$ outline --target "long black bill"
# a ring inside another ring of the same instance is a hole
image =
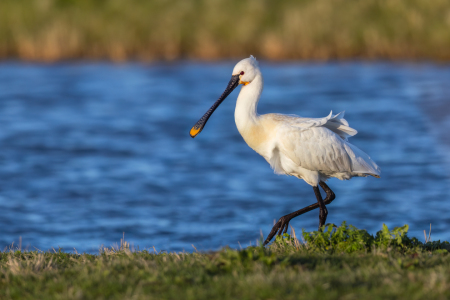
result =
[[[227,87],[221,96],[201,118],[192,128],[190,131],[190,136],[193,138],[199,134],[203,129],[206,124],[206,123],[212,114],[216,109],[225,99],[239,84],[239,74],[237,75],[233,75],[230,80]]]

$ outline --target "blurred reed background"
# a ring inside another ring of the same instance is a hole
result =
[[[417,59],[450,60],[450,0],[326,0],[278,1],[198,0],[194,1],[138,0],[1,0],[0,5],[0,58],[13,58],[46,61],[83,58],[88,59],[132,60],[214,59],[243,57],[251,53],[259,58],[276,60],[291,59],[315,59],[319,60],[353,58],[388,59]]]

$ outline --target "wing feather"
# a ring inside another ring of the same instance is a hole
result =
[[[344,114],[343,112],[333,116],[331,112],[327,117],[314,119],[304,118],[289,116],[283,116],[283,122],[278,122],[279,126],[277,131],[278,139],[277,137],[279,151],[291,160],[297,165],[308,170],[321,172],[325,174],[344,173],[358,173],[379,175],[380,172],[378,166],[371,160],[369,156],[355,146],[348,143],[347,138],[356,134],[357,131],[349,127],[347,121],[343,118]],[[282,114],[275,117],[280,120]]]
[[[281,152],[299,166],[306,169],[314,171],[320,171],[326,173],[351,172],[351,163],[349,155],[345,150],[344,141],[337,135],[328,129],[322,126],[311,127],[305,130],[298,130],[298,128],[288,125],[281,128],[279,133],[285,137],[278,140],[280,153]]]

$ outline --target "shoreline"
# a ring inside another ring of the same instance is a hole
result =
[[[325,226],[322,231],[302,232],[303,243],[296,238],[294,230],[291,235],[285,234],[266,247],[257,246],[236,250],[228,248],[211,252],[158,252],[150,250],[134,251],[123,238],[117,247],[103,248],[99,255],[66,253],[61,251],[47,252],[33,251],[29,252],[12,249],[0,253],[0,298],[5,299],[145,299],[152,297],[156,299],[331,299],[343,298],[383,299],[387,298],[404,299],[440,299],[450,297],[450,276],[448,271],[450,267],[449,242],[430,242],[426,236],[425,243],[407,236],[408,225],[390,230],[385,226],[374,236],[345,223],[333,230],[333,225]]]

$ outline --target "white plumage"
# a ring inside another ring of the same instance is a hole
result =
[[[379,178],[380,169],[368,155],[347,141],[348,137],[356,135],[357,131],[349,126],[348,122],[344,118],[344,111],[333,116],[331,111],[327,117],[321,118],[305,118],[292,115],[273,114],[257,115],[257,105],[263,89],[263,78],[255,58],[251,57],[240,61],[234,69],[233,74],[245,73],[240,80],[247,83],[242,88],[237,100],[235,115],[235,120],[240,133],[249,146],[266,159],[277,174],[283,174],[295,176],[304,180],[310,185],[315,186],[331,177],[343,180],[356,176],[363,176],[371,175]]]
[[[348,122],[344,118],[344,112],[334,115],[330,112],[329,116],[322,118],[305,118],[293,115],[272,114],[258,115],[257,106],[263,89],[264,81],[256,59],[252,56],[239,62],[233,70],[232,77],[224,93],[195,125],[191,130],[190,134],[193,138],[201,132],[212,113],[239,84],[244,84],[236,101],[235,120],[238,129],[247,144],[266,159],[276,174],[284,174],[294,176],[304,180],[313,187],[317,202],[280,218],[273,227],[264,244],[267,244],[278,231],[278,235],[287,231],[290,220],[313,209],[320,208],[319,219],[319,229],[324,225],[328,213],[326,205],[331,203],[335,198],[333,191],[324,183],[331,176],[345,181],[355,176],[364,177],[369,175],[379,178],[380,170],[374,161],[364,152],[348,142],[348,137],[356,135],[357,131],[349,126]],[[326,199],[322,199],[319,186],[327,193]]]

